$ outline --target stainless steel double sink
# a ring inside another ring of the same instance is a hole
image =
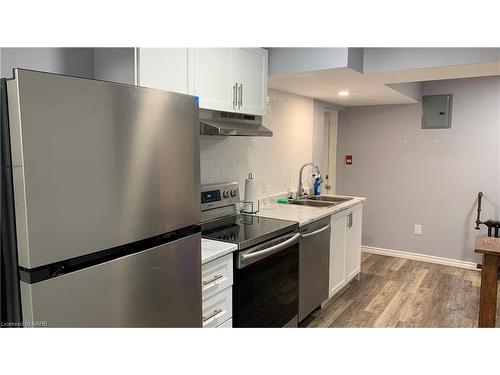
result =
[[[289,204],[304,206],[317,207],[331,207],[345,202],[354,199],[352,198],[348,198],[328,196],[323,196],[313,196],[293,201]]]

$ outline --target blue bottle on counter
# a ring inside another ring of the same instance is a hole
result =
[[[314,181],[314,195],[320,195],[321,191],[321,185],[320,176],[319,174],[315,176]]]

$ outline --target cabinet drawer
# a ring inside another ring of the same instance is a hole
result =
[[[206,299],[202,303],[202,316],[203,328],[208,328],[217,327],[223,323],[227,320],[232,317],[232,287],[229,287],[224,290]]]
[[[233,254],[229,254],[225,256],[207,263],[202,266],[202,298],[205,299],[210,297],[230,286],[233,284]]]
[[[232,328],[232,318],[229,319],[223,323],[218,326],[217,328]]]

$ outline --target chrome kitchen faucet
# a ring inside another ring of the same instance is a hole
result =
[[[302,181],[302,177],[303,169],[307,166],[312,166],[316,169],[317,173],[321,176],[321,173],[319,168],[315,163],[311,162],[307,162],[302,165],[299,171],[299,180],[297,188],[296,199],[299,199],[304,197],[304,190]]]

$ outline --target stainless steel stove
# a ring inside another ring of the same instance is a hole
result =
[[[298,223],[291,221],[287,221],[244,214],[237,214],[228,216],[202,224],[202,229],[203,237],[215,240],[237,244],[240,250],[245,249],[289,232],[293,231],[298,228]]]
[[[237,244],[240,250],[245,249],[271,239],[298,229],[298,223],[293,221],[289,221],[246,214],[238,214],[236,205],[240,202],[238,182],[222,184],[202,186],[201,191],[202,223],[202,237]]]
[[[271,327],[298,326],[298,316],[299,235],[297,222],[238,213],[238,205],[240,201],[238,182],[201,186],[202,238],[238,244],[238,250],[233,254],[234,274],[233,297],[233,327]]]

